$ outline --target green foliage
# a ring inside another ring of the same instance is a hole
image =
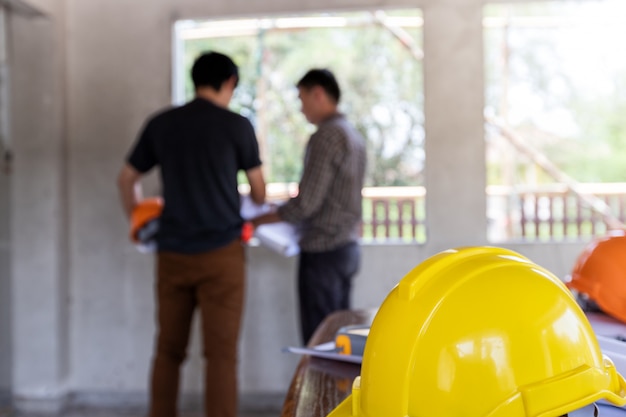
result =
[[[267,180],[271,182],[294,182],[300,178],[304,146],[313,130],[301,114],[295,85],[309,68],[328,68],[336,74],[342,90],[340,108],[365,136],[368,150],[368,171],[366,184],[379,186],[394,185],[418,185],[422,183],[423,156],[423,98],[422,65],[388,30],[371,20],[371,13],[340,13],[332,15],[371,22],[360,26],[303,28],[296,30],[260,30],[256,35],[186,40],[184,54],[187,73],[195,58],[203,51],[216,50],[230,55],[240,67],[240,82],[232,103],[232,109],[250,118],[255,125],[266,169]],[[421,47],[421,28],[414,27],[406,29],[417,48]],[[391,15],[418,18],[420,13],[416,10],[388,12]],[[189,99],[193,94],[192,82],[187,81],[186,94]]]
[[[626,109],[626,61],[619,52],[626,30],[618,17],[625,12],[623,2],[609,0],[602,2],[561,2],[488,6],[484,13],[490,17],[510,18],[507,25],[485,30],[486,102],[488,111],[505,118],[531,147],[541,152],[567,175],[580,182],[620,182],[626,180],[626,120],[623,116]],[[512,157],[506,152],[515,152],[512,147],[499,146],[497,151],[493,150],[503,139],[491,137],[489,143],[491,150],[488,165],[488,180],[490,184],[517,182],[527,182],[528,173],[536,170],[536,164],[528,158],[521,156]],[[533,182],[553,182],[554,178],[543,173],[531,176]],[[514,163],[515,167],[505,167],[502,162]]]

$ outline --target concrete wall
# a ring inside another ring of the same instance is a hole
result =
[[[9,194],[9,215],[0,220],[0,243],[10,235],[10,279],[0,280],[0,347],[13,351],[13,362],[0,358],[0,390],[7,381],[20,408],[58,408],[68,394],[75,402],[118,404],[125,401],[144,405],[154,329],[152,257],[137,253],[126,240],[127,229],[117,198],[114,180],[125,154],[146,116],[170,102],[171,62],[171,25],[178,19],[331,9],[423,5],[424,19],[426,141],[428,202],[428,244],[423,246],[364,246],[364,265],[355,283],[354,307],[375,307],[402,276],[426,257],[453,246],[486,244],[484,143],[482,109],[482,55],[481,4],[479,0],[423,0],[420,4],[408,1],[352,0],[235,0],[227,2],[200,2],[193,0],[114,0],[70,1],[37,0],[31,3],[48,15],[41,19],[12,18],[13,108],[15,170],[7,185],[0,182],[0,197]],[[280,352],[283,346],[299,343],[295,295],[295,260],[282,258],[262,247],[248,248],[249,278],[241,348],[240,387],[244,397],[282,398],[299,357]],[[512,247],[561,276],[567,273],[582,245],[543,245]],[[200,391],[202,363],[196,332],[185,369],[182,391],[192,396]],[[153,180],[147,188],[154,192]]]
[[[8,401],[11,384],[11,365],[12,361],[11,336],[11,311],[10,252],[10,182],[9,177],[11,167],[7,159],[10,154],[8,140],[8,115],[9,105],[8,100],[9,84],[7,80],[8,72],[6,41],[6,14],[0,9],[0,405]]]
[[[11,337],[10,314],[11,310],[10,297],[10,234],[9,230],[10,224],[10,207],[9,203],[10,199],[9,181],[10,169],[9,131],[8,118],[10,105],[9,100],[9,86],[8,77],[9,73],[7,47],[7,14],[0,9],[0,350],[2,354],[0,360],[0,404],[6,402],[9,397],[9,390],[11,383]]]
[[[12,389],[16,402],[36,397],[42,405],[48,402],[56,403],[58,397],[64,393],[69,373],[68,326],[68,311],[69,279],[67,241],[67,199],[66,162],[68,151],[65,145],[66,133],[64,127],[65,110],[64,89],[65,47],[64,43],[65,23],[61,1],[49,1],[39,5],[49,14],[44,18],[32,18],[16,14],[10,19],[12,102],[12,131],[11,144],[15,159],[11,182],[11,255]]]
[[[9,197],[10,195],[8,174],[3,170],[7,168],[0,158],[0,405],[7,400],[9,389],[11,385],[11,365],[12,361],[11,336],[11,302],[10,293],[11,289],[10,282],[10,235],[9,233],[10,217]],[[0,155],[2,155],[2,147],[0,144]]]

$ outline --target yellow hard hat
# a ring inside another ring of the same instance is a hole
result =
[[[428,259],[409,272],[388,295],[375,316],[365,347],[360,377],[355,378],[351,394],[328,417],[459,417],[544,417],[561,416],[603,399],[619,406],[626,405],[626,382],[608,357],[603,356],[590,324],[568,289],[557,277],[516,252],[494,247],[469,247],[445,251]]]

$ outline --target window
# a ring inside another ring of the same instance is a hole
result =
[[[620,52],[626,32],[622,17],[626,15],[626,4],[617,0],[606,1],[552,2],[487,5],[484,10],[486,86],[486,118],[488,149],[488,168],[490,236],[493,241],[516,239],[557,241],[582,238],[604,234],[608,228],[624,220],[626,188],[622,182],[626,180],[626,120],[623,116],[626,109],[626,56]]]
[[[328,68],[335,73],[342,89],[341,109],[363,134],[368,143],[368,172],[366,181],[363,236],[364,240],[393,239],[412,242],[425,240],[423,173],[424,159],[423,144],[422,19],[419,10],[412,9],[263,17],[245,19],[177,22],[175,26],[174,83],[173,97],[177,104],[192,98],[193,89],[188,73],[194,59],[203,51],[216,50],[230,55],[240,67],[240,82],[231,107],[251,119],[257,132],[266,176],[269,183],[287,184],[299,181],[302,164],[302,152],[313,129],[301,114],[295,84],[308,69],[315,67]]]

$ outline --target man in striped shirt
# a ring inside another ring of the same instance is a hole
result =
[[[351,282],[360,265],[359,228],[362,217],[362,201],[361,192],[364,181],[366,161],[365,141],[361,135],[338,110],[340,89],[334,75],[326,69],[311,69],[297,84],[303,113],[309,122],[317,126],[317,130],[310,138],[306,148],[303,173],[299,185],[299,194],[273,212],[253,220],[254,226],[279,221],[284,221],[297,225],[301,235],[298,280],[302,342],[307,343],[317,327],[326,316],[336,310],[348,309],[350,305]]]

